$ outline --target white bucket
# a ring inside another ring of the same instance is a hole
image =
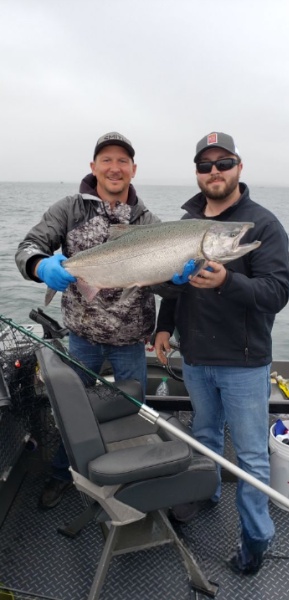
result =
[[[275,429],[275,424],[273,424],[270,429],[269,445],[270,451],[270,483],[271,487],[282,494],[289,499],[289,446],[283,443],[275,437],[274,433]],[[289,509],[277,501],[271,498],[272,502],[283,510],[289,511]],[[289,429],[289,420],[282,420],[286,428]]]

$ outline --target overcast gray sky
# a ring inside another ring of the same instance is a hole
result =
[[[244,161],[243,179],[249,184],[287,186],[289,155],[289,0],[0,0],[0,88],[1,100],[0,123],[1,138],[0,159],[0,181],[79,181],[88,170],[97,138],[109,131],[118,131],[128,137],[135,147],[138,170],[136,183],[195,183],[193,159],[196,142],[211,130],[223,131],[233,136]]]

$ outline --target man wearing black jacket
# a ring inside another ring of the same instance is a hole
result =
[[[197,145],[195,158],[197,182],[201,191],[181,207],[187,211],[183,218],[212,219],[219,221],[241,221],[252,222],[256,225],[245,234],[242,243],[261,240],[261,247],[225,265],[209,261],[210,270],[204,269],[195,276],[190,276],[188,284],[177,287],[175,297],[163,298],[159,313],[155,346],[159,360],[165,365],[165,354],[170,348],[169,339],[176,326],[180,337],[180,349],[183,360],[184,381],[191,399],[194,416],[191,432],[196,439],[222,456],[224,447],[224,426],[227,421],[240,468],[269,485],[270,472],[268,450],[268,401],[270,394],[270,367],[272,359],[272,344],[271,333],[275,316],[287,304],[289,292],[289,263],[287,234],[274,214],[250,199],[248,187],[239,181],[242,169],[242,162],[232,136],[214,131],[200,140]],[[235,554],[229,560],[230,567],[236,572],[244,574],[255,574],[262,565],[264,554],[274,535],[274,525],[269,514],[267,496],[242,480],[237,483],[237,505],[240,521],[240,543]],[[195,513],[197,506],[185,505],[174,508],[175,518],[187,522]],[[221,481],[218,489],[208,505],[216,507],[221,491]]]

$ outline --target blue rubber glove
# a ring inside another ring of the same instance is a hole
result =
[[[184,267],[183,271],[181,275],[177,274],[178,273],[174,274],[171,280],[175,285],[180,285],[188,282],[189,280],[189,276],[193,274],[196,266],[195,261],[191,258],[184,266]]]
[[[50,257],[42,259],[38,264],[36,268],[36,274],[39,279],[47,284],[48,287],[54,290],[59,291],[65,291],[69,284],[78,280],[74,277],[64,269],[60,264],[68,259],[63,254],[56,254]]]
[[[194,275],[195,270],[197,269],[197,265],[193,259],[190,259],[184,266],[183,273],[180,275],[175,273],[171,281],[176,285],[180,285],[189,282],[189,277],[190,275]],[[206,270],[213,272],[213,271],[212,267],[208,266]]]

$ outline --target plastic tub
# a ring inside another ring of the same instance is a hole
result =
[[[283,443],[275,437],[274,433],[275,429],[275,424],[273,424],[270,429],[269,443],[270,455],[270,483],[271,487],[282,494],[287,498],[289,498],[289,446]],[[285,511],[289,511],[289,509],[274,499],[271,499],[273,503]],[[289,420],[282,420],[287,429],[289,429]]]

